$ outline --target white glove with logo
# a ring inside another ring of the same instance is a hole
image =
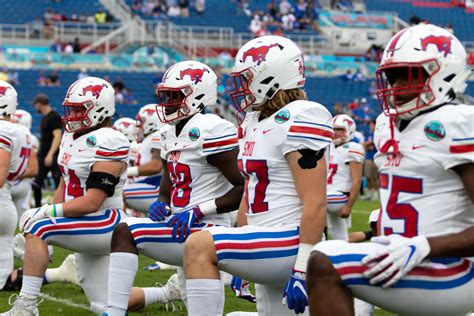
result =
[[[382,283],[382,287],[386,288],[392,286],[413,269],[421,264],[431,251],[429,243],[426,237],[422,236],[417,236],[412,238],[408,238],[396,234],[392,235],[375,237],[371,239],[372,242],[381,244],[385,246],[364,257],[362,263],[370,268],[362,274],[370,280],[371,285]]]
[[[22,232],[23,231],[27,230],[33,223],[41,219],[46,218],[50,218],[53,223],[57,223],[56,222],[53,216],[54,206],[55,205],[50,205],[46,204],[39,208],[34,208],[26,210],[21,217],[19,223],[19,228]]]

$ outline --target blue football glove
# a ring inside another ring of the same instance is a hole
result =
[[[254,303],[256,303],[256,298],[250,291],[250,286],[249,282],[238,277],[234,276],[232,278],[231,285],[230,285],[232,290],[236,296],[237,297],[248,301]]]
[[[292,274],[290,278],[286,284],[283,297],[283,304],[287,304],[288,308],[295,311],[296,314],[301,314],[305,312],[305,308],[308,304],[308,296],[306,290],[306,273],[298,271],[293,269]]]
[[[165,219],[168,215],[169,217],[170,209],[169,205],[165,203],[158,200],[157,200],[150,205],[148,212],[148,217],[154,221],[159,222],[165,220]]]
[[[191,227],[196,223],[204,216],[199,207],[200,206],[194,206],[193,208],[182,211],[174,215],[169,221],[168,226],[173,228],[172,234],[173,238],[178,238],[180,242],[184,242],[186,238],[190,235]]]

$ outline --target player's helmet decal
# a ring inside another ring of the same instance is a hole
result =
[[[104,84],[100,85],[91,85],[84,87],[83,86],[82,93],[84,96],[88,93],[86,92],[90,92],[95,99],[99,98],[102,91],[104,87],[106,88],[108,87]]]
[[[421,39],[421,50],[426,51],[428,47],[429,44],[435,45],[440,53],[444,53],[444,57],[447,57],[450,53],[451,55],[451,47],[452,37],[448,36],[442,36],[430,35],[426,37]]]
[[[0,96],[5,96],[6,92],[10,87],[6,86],[0,86]]]
[[[442,123],[438,121],[431,121],[424,125],[424,131],[427,138],[433,141],[438,141],[444,138],[446,134],[445,129]]]
[[[206,72],[208,73],[210,72],[209,69],[205,68],[200,69],[198,68],[195,69],[189,68],[180,71],[180,78],[182,81],[185,76],[189,76],[192,81],[196,84],[200,82],[202,82],[202,78],[203,76]]]
[[[281,124],[285,123],[286,122],[290,119],[290,114],[288,110],[287,109],[283,109],[277,113],[274,118],[276,123]]]
[[[275,47],[279,47],[281,51],[284,48],[279,44],[275,43],[273,44],[260,46],[258,47],[253,47],[244,52],[242,56],[242,62],[246,61],[248,57],[251,57],[253,62],[256,62],[258,66],[259,65],[264,61],[266,60],[266,57],[271,48]]]
[[[197,141],[195,140],[199,139],[200,135],[200,131],[197,127],[193,127],[189,132],[188,134],[189,138],[193,141]]]

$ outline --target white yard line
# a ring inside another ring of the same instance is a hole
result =
[[[85,305],[86,304],[75,303],[69,300],[55,297],[48,294],[42,293],[40,293],[40,297],[41,297],[47,300],[66,305],[70,307],[78,308],[81,309],[90,311],[89,306]]]

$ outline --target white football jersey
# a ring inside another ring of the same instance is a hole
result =
[[[463,164],[474,163],[474,107],[467,105],[456,105],[448,104],[437,109],[415,117],[402,132],[395,130],[395,138],[398,142],[399,153],[396,157],[392,153],[384,154],[378,152],[375,157],[375,162],[379,169],[380,180],[381,214],[380,234],[385,235],[395,233],[410,237],[418,235],[433,236],[455,233],[474,225],[474,207],[459,176],[452,168]],[[382,115],[377,119],[374,137],[377,148],[381,148],[390,137],[389,119]]]
[[[179,136],[176,136],[176,127],[172,125],[167,125],[161,129],[161,157],[167,161],[168,172],[173,185],[170,190],[171,209],[175,213],[203,202],[218,198],[225,194],[233,187],[217,168],[211,165],[207,161],[208,156],[234,149],[238,146],[237,131],[233,124],[212,114],[205,114],[197,113],[185,125]],[[227,213],[207,216],[202,220],[208,223],[230,226],[230,217]]]
[[[139,143],[135,141],[134,141],[130,143],[130,150],[129,157],[129,161],[131,165],[135,165],[138,155],[141,143]]]
[[[260,112],[251,112],[247,114],[240,128],[239,134],[239,166],[242,172],[247,178],[247,184],[245,194],[248,207],[248,224],[262,226],[299,226],[303,206],[297,193],[291,171],[285,154],[302,149],[310,149],[316,151],[328,148],[332,139],[332,117],[325,107],[317,103],[308,101],[296,101],[287,105],[269,117],[259,121]]]
[[[152,149],[156,149],[160,150],[160,131],[155,131],[145,137],[140,145],[138,150],[138,154],[135,160],[135,166],[144,165],[152,160]],[[147,176],[142,176],[134,178],[135,181],[139,181],[149,177]]]
[[[62,139],[58,158],[58,162],[65,184],[64,197],[64,201],[68,201],[78,197],[83,196],[86,192],[86,182],[91,172],[92,167],[96,162],[117,161],[122,161],[128,164],[129,144],[128,139],[120,132],[108,127],[104,127],[93,131],[74,139],[72,133],[64,133]],[[121,176],[118,184],[116,185],[114,195],[105,200],[100,209],[101,211],[116,208],[121,209],[123,204],[122,197],[122,193],[123,185],[127,177],[125,171]]]
[[[1,191],[8,192],[15,180],[24,173],[27,167],[32,148],[31,139],[31,135],[28,130],[23,128],[16,124],[2,120],[0,120],[0,149],[10,152],[10,161],[7,178],[7,184]]]
[[[332,143],[331,145],[328,170],[328,184],[327,191],[337,191],[346,193],[350,192],[352,184],[352,178],[351,176],[349,162],[353,162],[363,163],[365,155],[365,150],[361,144],[353,142],[347,142],[347,143],[336,146]]]

